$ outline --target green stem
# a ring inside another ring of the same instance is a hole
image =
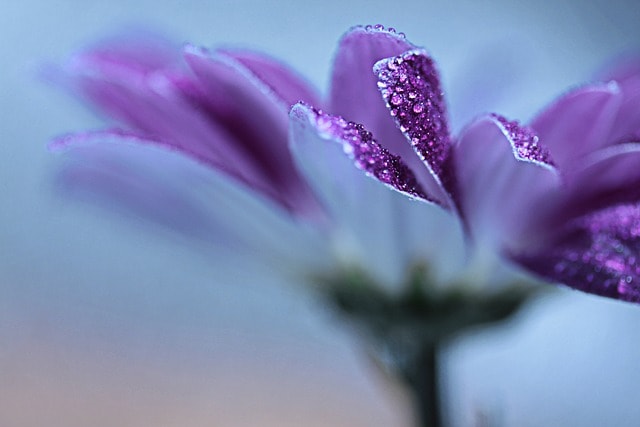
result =
[[[437,344],[428,344],[420,348],[405,368],[404,377],[412,392],[414,401],[414,406],[416,413],[416,419],[418,427],[442,427],[441,397],[440,393],[438,348]]]

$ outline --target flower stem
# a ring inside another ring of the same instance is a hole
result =
[[[407,365],[403,376],[413,395],[414,402],[414,406],[416,413],[416,422],[418,427],[442,427],[442,423],[441,398],[440,393],[438,347],[436,344],[430,344],[422,347]]]

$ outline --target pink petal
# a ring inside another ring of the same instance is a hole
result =
[[[564,227],[562,237],[555,239],[535,253],[514,255],[515,260],[534,272],[549,280],[553,280],[583,291],[626,301],[640,302],[640,236],[640,204],[624,204],[607,208],[572,221]]]
[[[330,90],[329,111],[334,114],[363,125],[372,132],[383,147],[401,157],[411,169],[420,183],[429,193],[431,198],[438,200],[442,205],[447,205],[447,196],[413,150],[407,140],[389,115],[389,111],[381,99],[377,84],[378,80],[373,71],[374,65],[380,60],[390,57],[395,57],[416,47],[404,39],[405,37],[382,27],[354,27],[341,39],[335,59]]]
[[[456,173],[453,195],[465,222],[476,239],[500,246],[505,245],[509,247],[525,244],[529,225],[534,221],[546,196],[559,185],[559,176],[548,153],[531,130],[496,115],[492,115],[477,120],[465,129],[452,150],[452,164]]]
[[[531,126],[551,153],[560,170],[569,171],[581,157],[593,151],[615,142],[610,138],[622,98],[620,90],[615,83],[585,86],[567,93],[541,112],[532,122]]]

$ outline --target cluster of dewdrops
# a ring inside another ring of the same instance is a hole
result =
[[[380,24],[375,24],[377,25],[366,25],[364,28],[365,30],[370,31],[375,30],[380,31],[384,31],[392,34],[396,34],[397,36],[401,38],[405,38],[406,37],[405,33],[401,32],[397,32],[395,28],[391,27],[389,27],[385,29],[384,25]]]
[[[521,126],[517,121],[509,121],[504,117],[497,114],[490,115],[495,118],[507,133],[512,144],[515,154],[519,159],[545,164],[553,167],[555,165],[547,148],[543,146],[539,143],[539,138],[531,128],[525,126]]]
[[[399,156],[393,155],[375,140],[371,132],[367,131],[363,125],[335,116],[328,115],[320,110],[312,108],[318,128],[328,133],[343,144],[344,151],[350,156],[356,166],[386,184],[404,193],[420,199],[429,199],[417,181],[413,173],[402,161]]]
[[[640,301],[640,292],[634,284],[634,277],[640,276],[640,265],[636,256],[640,249],[640,205],[622,205],[604,210],[577,221],[575,225],[583,233],[578,233],[578,238],[591,239],[589,248],[585,251],[574,250],[571,246],[555,249],[560,251],[561,259],[554,267],[554,272],[564,278],[566,283],[585,290],[600,293],[604,293],[609,296],[627,300]]]
[[[399,128],[407,137],[416,150],[437,176],[441,173],[448,154],[448,149],[450,144],[444,97],[433,60],[422,51],[411,51],[400,56],[384,60],[378,63],[375,70],[378,76],[378,86],[390,111]]]

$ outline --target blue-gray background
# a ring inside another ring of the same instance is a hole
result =
[[[285,59],[320,87],[326,88],[332,55],[339,36],[353,24],[380,23],[403,30],[413,42],[427,47],[439,61],[456,124],[479,109],[494,108],[513,117],[527,118],[566,87],[586,80],[606,58],[640,47],[640,3],[635,1],[461,2],[403,2],[326,0],[321,2],[94,0],[0,2],[0,426],[248,426],[366,426],[409,425],[404,400],[337,323],[290,288],[254,280],[244,287],[212,282],[218,267],[188,241],[122,215],[57,196],[51,184],[59,159],[44,148],[49,137],[71,130],[96,127],[100,121],[64,95],[37,80],[38,65],[48,60],[60,60],[79,47],[125,26],[142,25],[163,31],[177,40],[212,46],[219,43],[256,47]],[[560,290],[531,305],[511,326],[462,338],[448,349],[446,387],[451,417],[456,426],[470,425],[478,412],[486,412],[507,426],[637,426],[640,419],[640,308]]]

